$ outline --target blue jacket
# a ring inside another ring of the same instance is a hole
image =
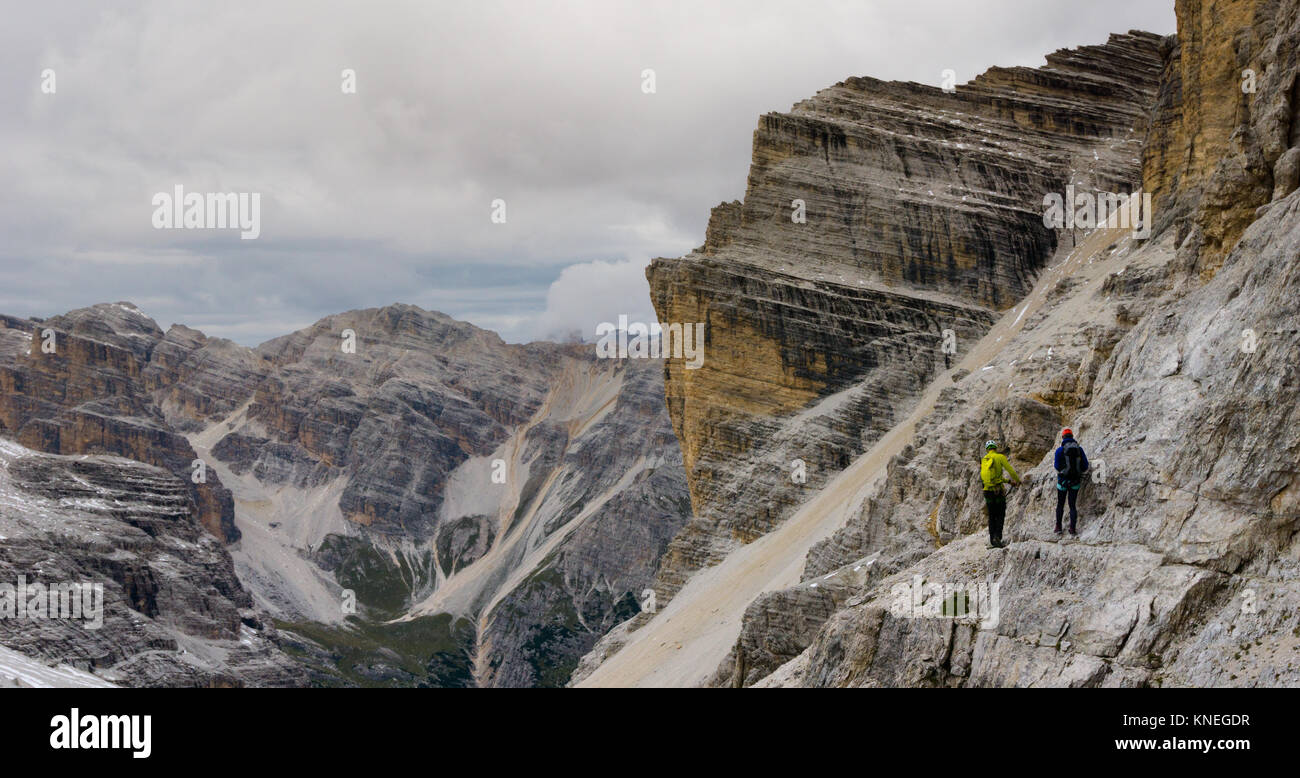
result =
[[[1082,483],[1082,479],[1069,479],[1063,474],[1068,464],[1065,452],[1067,442],[1078,445],[1072,436],[1064,438],[1061,446],[1056,449],[1054,460],[1054,467],[1058,474],[1057,489],[1064,490],[1067,486],[1076,490],[1080,488]],[[1080,445],[1079,450],[1081,473],[1087,471],[1090,466],[1084,451]]]

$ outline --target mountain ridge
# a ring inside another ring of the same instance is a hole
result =
[[[58,453],[113,454],[158,463],[188,484],[194,520],[229,546],[235,570],[266,619],[281,625],[280,646],[301,661],[319,684],[560,685],[567,669],[606,629],[636,611],[661,547],[688,511],[676,448],[660,398],[660,370],[645,360],[599,360],[592,344],[507,344],[493,332],[408,304],[343,312],[250,349],[178,324],[164,331],[130,303],[107,303],[36,322],[8,316],[0,375],[10,383],[0,432]],[[31,433],[93,412],[105,422],[99,435],[41,437]],[[165,457],[115,433],[142,427],[167,444]],[[466,596],[446,612],[423,603],[452,584]],[[46,327],[57,330],[53,355],[28,348]],[[34,388],[62,390],[57,402],[30,396]],[[355,614],[342,608],[349,592],[356,596]],[[202,483],[190,479],[192,462],[203,471]],[[390,645],[403,647],[400,662],[392,659]],[[383,626],[402,617],[409,626]]]

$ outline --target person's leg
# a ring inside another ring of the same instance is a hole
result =
[[[1062,532],[1062,525],[1063,511],[1066,499],[1066,490],[1062,490],[1058,488],[1057,494],[1058,498],[1056,506],[1055,517],[1055,532]]]
[[[988,526],[990,541],[993,542],[995,535],[995,494],[988,490],[984,490],[983,494],[985,501],[988,520]]]
[[[1070,533],[1076,534],[1077,514],[1077,505],[1078,488],[1071,488],[1067,490],[1068,494],[1069,511],[1070,515]]]
[[[1006,510],[1006,501],[1005,496],[997,493],[991,506],[990,519],[990,536],[992,544],[995,546],[1001,544]]]
[[[993,540],[993,493],[984,488],[984,510],[988,510],[988,538],[990,544]]]
[[[993,540],[993,494],[988,489],[984,489],[984,513],[988,513],[988,538],[990,544]]]

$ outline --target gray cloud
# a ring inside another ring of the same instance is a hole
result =
[[[79,2],[29,4],[12,12],[0,36],[0,144],[0,235],[0,312],[42,316],[103,300],[131,299],[164,324],[179,322],[252,344],[341,310],[403,301],[438,309],[520,340],[591,327],[624,311],[635,319],[650,311],[641,269],[652,256],[676,256],[701,243],[709,207],[742,196],[755,120],[854,74],[937,83],[947,67],[964,81],[991,65],[1038,65],[1055,48],[1101,42],[1109,32],[1138,28],[1172,32],[1172,2],[1045,3],[1036,1],[863,3],[830,0],[799,2],[515,2],[346,4],[325,2],[125,3],[112,12],[90,12]],[[242,242],[236,232],[153,230],[150,197],[179,183],[189,191],[262,192],[262,235]],[[341,94],[340,71],[355,68],[359,93]],[[506,200],[508,224],[490,223],[490,202]],[[56,70],[57,94],[38,90],[43,68]],[[640,90],[642,69],[656,70],[657,94]]]

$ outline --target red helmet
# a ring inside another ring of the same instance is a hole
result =
[[[1068,428],[1065,428],[1061,433],[1063,437],[1066,436],[1072,436],[1072,430]]]

